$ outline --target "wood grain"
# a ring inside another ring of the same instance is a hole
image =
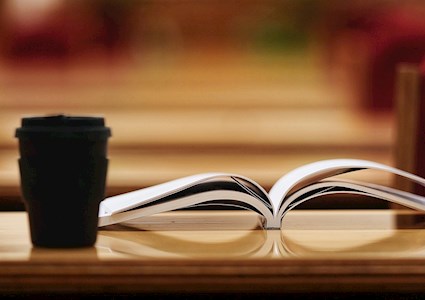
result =
[[[394,228],[395,211],[293,211],[286,220],[286,228],[281,231],[249,230],[181,230],[151,230],[145,231],[124,229],[100,230],[96,247],[79,249],[54,249],[32,248],[29,239],[25,213],[0,213],[0,291],[4,293],[87,293],[114,294],[137,293],[198,293],[213,292],[217,293],[242,292],[273,293],[311,293],[362,292],[425,293],[425,252],[422,241],[425,237],[423,228],[401,230]],[[290,241],[291,252],[264,251],[259,245],[265,246],[270,240],[277,241],[281,236]],[[189,220],[190,214],[197,219],[196,212],[186,212],[182,219]],[[208,246],[213,250],[205,253],[201,252]],[[210,212],[211,220],[218,216]],[[250,247],[258,252],[247,251]],[[160,217],[150,220],[158,222]],[[399,212],[405,215],[413,212]],[[248,219],[253,217],[247,212]],[[177,220],[179,213],[174,213]]]

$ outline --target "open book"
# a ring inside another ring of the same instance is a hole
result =
[[[334,194],[355,194],[368,196],[388,201],[419,210],[425,210],[425,197],[389,187],[371,183],[345,180],[333,178],[337,175],[350,172],[371,169],[389,172],[395,175],[404,177],[425,187],[425,179],[415,175],[386,165],[370,161],[351,159],[335,159],[315,162],[300,167],[286,174],[276,182],[268,193],[257,183],[249,178],[234,174],[220,173],[205,173],[182,178],[150,187],[127,193],[107,198],[100,203],[99,212],[99,226],[123,223],[136,219],[164,212],[197,206],[210,205],[233,206],[252,210],[264,217],[264,228],[273,229],[280,228],[282,220],[286,213],[299,204],[317,197]]]

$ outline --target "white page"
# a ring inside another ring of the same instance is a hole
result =
[[[336,194],[359,194],[384,200],[399,204],[408,207],[419,210],[425,211],[425,197],[396,189],[380,185],[347,180],[335,180],[331,181],[322,181],[306,187],[296,192],[289,197],[279,211],[279,216],[283,215],[298,205],[308,200],[325,195]],[[323,189],[322,191],[309,195],[313,191],[319,189]],[[333,188],[342,188],[342,190],[336,190]],[[308,197],[303,197],[304,195],[308,195]]]
[[[279,179],[272,188],[269,193],[270,198],[276,214],[279,209],[284,198],[295,186],[302,185],[301,187],[310,184],[312,179],[316,181],[330,177],[335,175],[344,173],[353,169],[374,169],[392,173],[409,179],[421,185],[425,186],[425,179],[407,172],[382,164],[366,160],[350,159],[333,159],[329,160],[319,161],[302,166],[288,173]]]
[[[100,203],[99,212],[99,217],[105,216],[125,211],[157,200],[200,183],[222,177],[223,178],[228,178],[233,181],[232,177],[238,178],[249,182],[254,185],[266,194],[266,191],[254,181],[246,177],[234,174],[222,173],[203,173],[182,178],[131,192],[107,198]]]
[[[161,203],[147,207],[141,208],[134,211],[126,211],[110,215],[104,215],[99,218],[99,226],[104,226],[120,222],[130,221],[136,217],[139,218],[144,216],[148,216],[164,212],[166,212],[182,208],[193,206],[201,203],[223,199],[229,199],[249,204],[260,212],[266,219],[271,220],[273,217],[272,213],[258,198],[246,193],[235,191],[228,191],[216,190],[214,191],[210,191],[184,197],[170,201]]]
[[[224,175],[225,174],[213,173],[205,173],[185,177],[142,189],[107,198],[102,201],[100,205],[99,217],[116,213],[121,212],[134,207],[148,203],[152,201],[160,196],[163,197],[180,190],[184,189],[184,188],[211,178]]]

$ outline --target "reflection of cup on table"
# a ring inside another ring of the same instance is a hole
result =
[[[71,117],[60,115],[56,116],[23,118],[21,127],[16,130],[16,136],[19,140],[21,188],[29,219],[32,243],[36,246],[49,247],[78,247],[91,246],[96,242],[99,204],[104,197],[107,168],[107,140],[111,134],[110,128],[105,127],[103,118],[93,117]]]

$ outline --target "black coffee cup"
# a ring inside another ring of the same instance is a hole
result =
[[[19,140],[21,189],[25,205],[29,218],[32,245],[43,247],[85,247],[94,245],[97,235],[99,202],[104,198],[108,162],[107,155],[107,142],[111,134],[110,128],[105,127],[104,118],[56,115],[52,116],[23,118],[21,127],[16,130],[16,136]]]

